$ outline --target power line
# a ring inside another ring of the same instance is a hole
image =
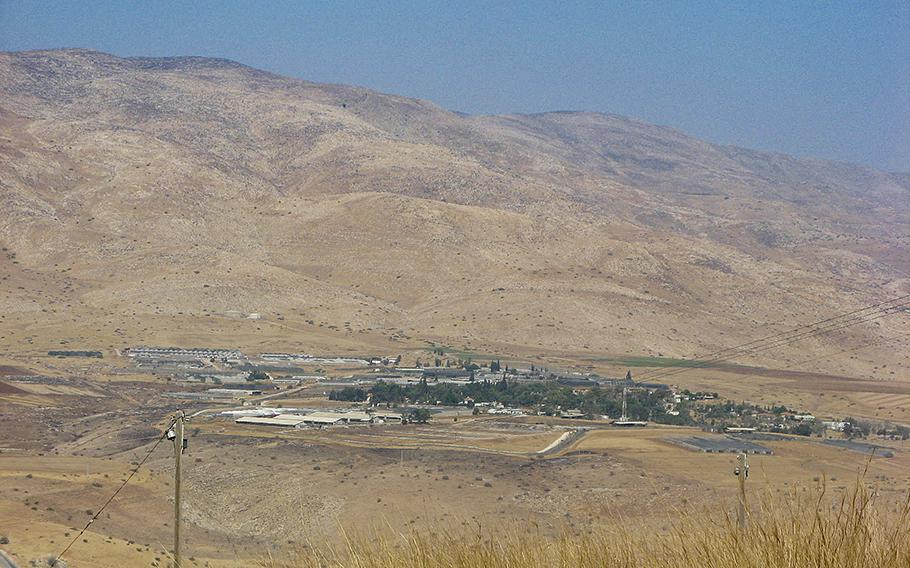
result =
[[[652,380],[660,378],[664,378],[682,373],[694,368],[703,368],[714,363],[725,361],[737,355],[744,355],[751,356],[772,349],[787,346],[802,340],[827,334],[860,324],[869,322],[899,313],[903,307],[910,306],[910,302],[888,307],[862,316],[839,322],[832,323],[820,328],[812,329],[782,338],[763,345],[757,345],[753,348],[706,360],[695,360],[693,365],[675,368],[659,370],[655,373],[646,374],[647,378]]]
[[[910,293],[842,314],[800,326],[784,332],[780,332],[735,346],[714,352],[692,360],[689,366],[671,369],[653,369],[640,374],[638,379],[651,379],[681,372],[693,368],[700,368],[715,362],[726,360],[736,355],[754,353],[781,346],[809,337],[826,333],[896,313],[901,307],[910,306],[910,302],[896,303],[910,298]]]
[[[702,368],[711,364],[727,360],[736,355],[745,355],[750,356],[776,348],[787,346],[802,340],[827,334],[860,324],[876,320],[897,313],[903,305],[899,305],[868,314],[863,317],[855,318],[813,329],[773,341],[762,345],[758,345],[750,349],[707,360],[697,361],[689,367],[663,369],[656,373],[651,374],[649,378],[653,379],[676,375],[690,368]]]
[[[863,323],[874,321],[900,312],[903,307],[910,306],[910,302],[891,306],[869,314],[865,314],[863,317],[835,323],[827,326],[799,334],[773,343],[768,345],[764,345],[747,352],[749,354],[761,352],[780,346],[792,344],[805,338],[823,335]]]
[[[796,361],[795,364],[803,364],[846,353],[854,352],[874,346],[878,346],[899,341],[905,338],[910,337],[910,333],[905,333],[896,337],[873,341],[868,342],[862,345],[856,347],[843,349],[822,354],[818,356]],[[761,375],[754,373],[750,373],[739,376],[739,379],[746,379],[754,377],[758,377]]]
[[[164,431],[147,453],[131,472],[118,488],[90,519],[83,528],[62,551],[56,557],[54,561],[54,565],[61,560],[63,556],[78,540],[96,520],[106,508],[116,497],[132,479],[145,462],[147,461],[154,451],[166,437],[168,431],[173,425],[173,421]]]
[[[834,356],[858,351],[875,346],[879,346],[899,341],[907,337],[910,337],[910,333],[905,333],[895,337],[871,341],[855,347],[847,348],[822,354],[821,355],[800,360],[794,363],[801,364],[816,361]],[[742,378],[755,377],[760,375],[754,374],[747,374]]]
[[[800,330],[814,328],[824,324],[830,323],[871,310],[878,309],[887,304],[892,304],[905,300],[910,299],[910,294],[908,294],[873,304],[848,312],[796,327],[790,330],[777,333],[718,351],[704,355],[695,359],[694,361],[718,357],[726,353],[730,353],[743,350],[748,347],[771,340],[776,339],[799,332]],[[656,373],[662,371],[660,369],[644,372],[643,376]]]

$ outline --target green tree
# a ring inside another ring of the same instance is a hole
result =
[[[810,425],[804,422],[798,425],[791,430],[792,433],[797,435],[804,436],[809,436],[813,433]]]
[[[246,379],[246,380],[250,382],[257,381],[262,381],[269,380],[270,376],[266,372],[262,371],[254,371],[250,372]]]
[[[418,408],[410,411],[406,414],[406,420],[410,423],[426,423],[431,419],[431,413],[428,409]]]

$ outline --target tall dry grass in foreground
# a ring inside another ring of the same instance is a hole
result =
[[[821,567],[842,568],[910,568],[910,499],[888,505],[881,502],[876,493],[859,482],[852,489],[839,496],[829,495],[823,485],[809,491],[793,491],[785,498],[766,495],[750,510],[748,528],[739,531],[734,517],[723,516],[717,523],[695,513],[682,513],[669,532],[659,533],[636,531],[634,525],[599,530],[592,535],[551,538],[516,533],[458,538],[417,533],[351,541],[342,549],[325,549],[294,556],[289,560],[269,559],[262,563],[263,568],[547,568],[670,568],[674,567],[735,568]]]

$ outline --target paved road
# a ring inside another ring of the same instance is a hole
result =
[[[220,412],[226,409],[224,408],[226,407],[221,406],[217,407],[209,407],[198,411],[186,417],[187,419],[191,419],[199,416],[206,413],[215,412]]]
[[[591,430],[587,428],[576,428],[576,429],[566,432],[549,446],[535,453],[538,455],[551,455],[557,453],[570,446],[583,437]]]
[[[304,386],[297,387],[263,396],[247,399],[251,404],[256,405],[264,401],[285,397],[296,393],[311,385],[302,385]],[[229,409],[233,409],[234,407],[227,408],[222,405],[207,407],[187,416],[188,419],[194,418],[206,413],[219,412]]]
[[[263,401],[279,398],[285,397],[298,392],[312,385],[303,385],[286,390],[249,399],[251,403],[259,403]]]
[[[18,568],[18,567],[7,554],[0,550],[0,568]]]

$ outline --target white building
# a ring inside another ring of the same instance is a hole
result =
[[[303,424],[305,416],[290,414],[280,414],[272,417],[254,416],[244,416],[236,419],[235,423],[286,427],[287,428],[296,428]]]
[[[839,432],[843,432],[846,428],[849,423],[844,421],[826,421],[822,423],[825,428]]]

